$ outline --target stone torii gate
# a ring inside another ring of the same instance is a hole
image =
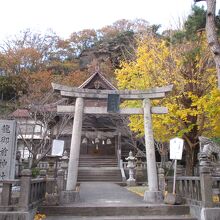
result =
[[[72,98],[76,98],[75,106],[69,105],[62,106],[57,106],[57,113],[74,113],[74,117],[70,152],[66,190],[66,193],[70,195],[75,191],[77,180],[79,159],[81,138],[82,128],[83,114],[125,114],[129,115],[138,114],[144,114],[145,143],[146,150],[147,168],[148,181],[149,189],[145,192],[144,201],[151,203],[156,203],[162,200],[162,194],[159,190],[158,187],[157,170],[156,165],[154,141],[152,127],[152,123],[151,114],[164,114],[168,112],[167,108],[163,107],[151,107],[151,99],[160,99],[165,97],[166,93],[172,91],[172,85],[161,87],[154,88],[142,91],[132,90],[108,90],[86,89],[65,86],[63,85],[52,83],[53,91],[60,92],[61,96]],[[126,108],[109,111],[109,108],[111,108],[111,104],[108,100],[108,107],[84,107],[84,99],[106,99],[110,100],[110,97],[114,99],[120,104],[120,100],[143,100],[143,108]]]

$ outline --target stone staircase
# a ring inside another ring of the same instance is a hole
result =
[[[166,205],[162,203],[160,204],[147,204],[144,200],[143,202],[143,197],[131,192],[125,187],[119,186],[118,184],[106,182],[84,182],[80,184],[79,191],[79,201],[77,202],[65,205],[60,204],[59,206],[40,206],[38,209],[39,213],[45,214],[47,220],[77,220],[81,219],[88,220],[135,220],[139,219],[146,220],[195,220],[197,219],[190,216],[190,210],[189,206],[185,205]]]
[[[84,206],[64,207],[60,206],[56,207],[51,207],[43,208],[45,207],[40,207],[39,211],[47,216],[46,220],[56,220],[60,219],[65,220],[79,220],[77,219],[94,220],[136,220],[138,219],[147,220],[198,220],[190,216],[189,211],[189,207],[181,205],[176,206],[160,205],[154,205],[150,206],[148,205],[142,206],[138,206],[132,205],[130,206],[120,206],[108,207],[96,206],[94,207],[90,206],[82,207]]]
[[[79,166],[80,167],[93,167],[97,168],[97,167],[101,168],[106,167],[117,167],[117,160],[115,156],[100,156],[84,155],[80,155]]]
[[[78,182],[113,182],[118,183],[122,182],[122,179],[120,170],[118,167],[117,163],[117,159],[113,156],[99,156],[81,155],[80,158],[79,163],[78,178]]]

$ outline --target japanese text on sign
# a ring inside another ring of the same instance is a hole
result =
[[[121,97],[117,94],[108,94],[108,99],[107,108],[107,112],[110,112],[115,113],[119,112],[120,98]]]
[[[0,180],[6,179],[10,179],[14,178],[14,173],[15,167],[14,169],[15,159],[15,154],[16,150],[15,148],[16,144],[15,139],[16,141],[16,132],[15,127],[16,129],[16,125],[15,121],[11,120],[0,120]]]
[[[183,146],[184,140],[180,138],[174,138],[170,140],[170,159],[179,160],[183,159],[182,158]]]

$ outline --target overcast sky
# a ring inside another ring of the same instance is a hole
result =
[[[129,19],[142,18],[146,20],[151,24],[161,24],[164,29],[171,27],[177,27],[179,24],[179,20],[183,20],[190,13],[191,5],[193,4],[193,0],[1,0],[0,25],[0,41],[4,40],[7,36],[13,36],[19,33],[19,31],[29,28],[33,31],[35,31],[44,33],[47,29],[51,29],[61,37],[66,38],[73,32],[82,30],[86,28],[91,28],[98,29],[111,24],[115,21],[121,19]],[[217,0],[217,6],[219,9],[219,0]]]

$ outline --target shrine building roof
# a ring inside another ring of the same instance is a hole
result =
[[[97,71],[98,72],[96,72],[89,77],[86,81],[81,84],[78,88],[85,89],[93,89],[110,90],[117,90],[117,88],[102,75],[104,74],[101,74],[101,73]]]

